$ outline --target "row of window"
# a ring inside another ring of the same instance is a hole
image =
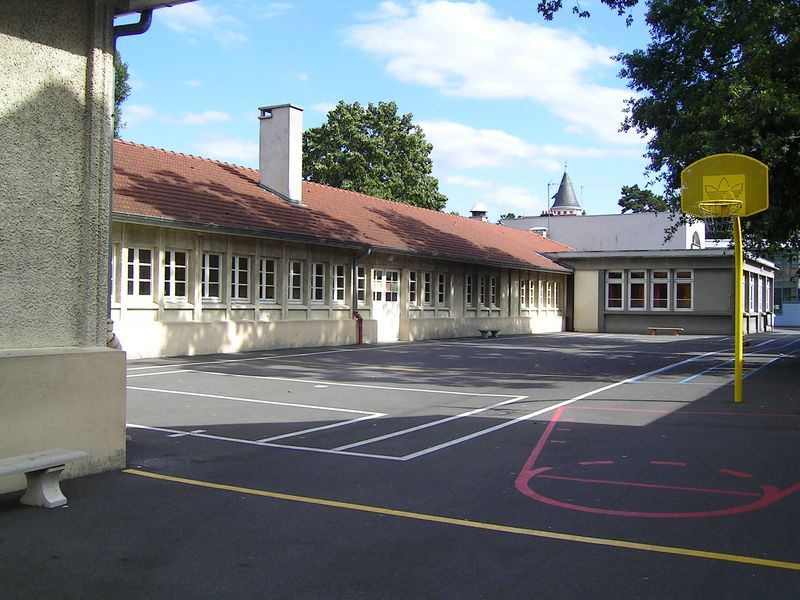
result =
[[[308,280],[304,272],[307,262],[299,260],[288,260],[287,265],[287,301],[294,303],[304,302],[306,286],[308,286],[308,301],[312,303],[325,303],[327,292],[332,303],[345,304],[346,268],[343,264],[333,264],[328,272],[328,264],[316,262],[309,263]],[[251,281],[251,270],[254,260],[252,256],[232,255],[230,259],[229,280],[229,299],[235,302],[253,302],[252,294],[255,290],[257,300],[266,303],[277,303],[278,285],[278,258],[260,257],[256,261],[255,284]],[[124,253],[127,266],[127,296],[153,298],[153,250],[148,248],[125,248]],[[166,301],[185,302],[188,298],[188,255],[186,251],[166,250],[163,259],[163,294]],[[224,259],[222,254],[206,252],[202,254],[200,272],[200,294],[203,301],[220,302],[223,297],[223,271]],[[359,299],[363,300],[365,279],[362,266],[359,273]],[[331,288],[327,288],[329,276]]]
[[[346,304],[347,270],[345,265],[288,259],[285,264],[286,280],[286,299],[289,303]],[[262,303],[278,303],[279,258],[230,255],[229,269],[227,273],[228,297],[232,302],[247,303],[255,301]],[[412,306],[447,306],[450,300],[450,274],[441,271],[408,271],[408,303]],[[127,266],[126,289],[128,296],[152,299],[154,288],[154,250],[150,248],[125,248],[122,253]],[[168,302],[187,302],[189,294],[189,254],[185,251],[168,249],[163,252],[163,297]],[[222,253],[204,252],[201,257],[199,286],[201,299],[206,302],[222,302],[225,282],[225,257]],[[467,307],[496,307],[498,303],[498,277],[467,274],[464,283],[465,302]],[[560,285],[555,281],[539,281],[533,279],[520,281],[521,307],[558,307]],[[372,273],[372,300],[378,302],[398,302],[400,290],[400,270],[374,269]],[[357,267],[356,289],[358,304],[364,304],[366,295],[366,272],[364,267]]]
[[[606,310],[655,311],[693,311],[694,272],[689,270],[612,270],[606,272],[606,299],[605,306]]]
[[[772,293],[772,280],[764,276],[753,273],[746,273],[744,277],[747,282],[748,293],[743,295],[744,301],[744,310],[747,312],[771,312],[773,304]]]

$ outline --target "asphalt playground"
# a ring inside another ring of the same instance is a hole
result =
[[[50,510],[20,506],[17,493],[0,496],[0,598],[461,598],[800,598],[800,330],[785,330],[749,337],[744,364],[744,403],[733,404],[732,337],[621,335],[567,333],[307,349],[131,361],[128,370],[128,468],[124,471],[62,482],[69,504]]]

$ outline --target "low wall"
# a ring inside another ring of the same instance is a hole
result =
[[[0,378],[2,393],[0,404],[0,458],[29,453],[52,448],[62,448],[85,451],[89,458],[68,465],[62,477],[67,478],[125,468],[125,352],[103,348],[44,348],[46,349],[4,350],[0,352]],[[25,477],[21,475],[0,478],[0,494],[25,488]]]
[[[791,327],[800,326],[800,302],[783,302],[781,314],[775,314],[775,326],[782,327],[780,326]]]
[[[175,356],[242,352],[269,349],[347,345],[356,343],[356,320],[342,320],[272,321],[175,322],[123,323],[115,325],[115,331],[129,359]],[[363,322],[363,342],[374,343],[377,339],[377,322],[366,318]]]
[[[408,341],[465,337],[478,337],[480,329],[496,329],[501,330],[501,334],[524,334],[563,331],[563,318],[559,315],[553,314],[548,316],[483,318],[478,317],[426,318],[401,319],[400,332],[400,339]]]

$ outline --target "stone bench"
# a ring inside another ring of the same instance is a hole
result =
[[[678,335],[685,330],[681,327],[648,327],[647,329],[649,330],[651,335],[656,335],[660,331],[671,331],[673,335]]]
[[[27,490],[20,500],[22,504],[40,507],[52,508],[64,505],[67,501],[60,488],[60,476],[67,463],[86,458],[86,452],[61,449],[52,449],[44,451],[0,459],[0,476],[7,476],[24,473],[27,481]]]
[[[479,329],[480,334],[482,338],[486,339],[487,338],[496,338],[498,334],[501,330],[499,329]]]

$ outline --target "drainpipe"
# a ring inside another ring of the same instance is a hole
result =
[[[152,17],[153,9],[148,9],[140,12],[140,20],[135,23],[126,24],[113,27],[114,40],[120,37],[143,34],[148,30],[152,22]]]
[[[358,292],[357,281],[358,263],[372,254],[372,247],[368,247],[365,252],[360,255],[354,257],[352,269],[353,295],[352,302],[353,312],[353,316],[356,321],[356,343],[359,345],[363,344],[363,318],[358,311]]]
[[[113,291],[112,284],[113,238],[113,190],[114,168],[113,133],[110,145],[110,181],[109,206],[108,274],[107,314],[106,347],[122,350],[122,346],[119,339],[114,332],[113,327],[114,323],[111,317]],[[148,30],[152,22],[153,8],[140,12],[138,22],[113,27],[113,50],[116,55],[116,42],[119,37],[143,34]]]

